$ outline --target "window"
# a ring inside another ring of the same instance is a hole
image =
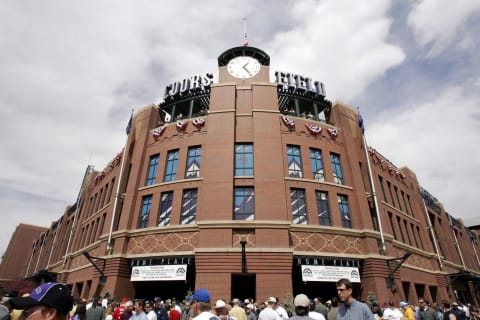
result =
[[[405,238],[404,236],[405,232],[406,231],[402,230],[402,226],[401,219],[399,216],[396,216],[397,222],[398,227],[400,232],[401,238],[403,243],[407,243],[405,242]]]
[[[290,192],[291,200],[292,216],[292,220],[294,224],[307,224],[308,220],[307,216],[307,212],[305,196],[305,191],[302,189],[296,189],[292,188]]]
[[[170,224],[171,215],[173,198],[173,191],[168,191],[170,192],[165,192],[161,194],[161,200],[159,208],[158,226],[166,226]]]
[[[145,185],[147,186],[152,185],[154,184],[156,179],[158,166],[159,160],[159,154],[157,154],[150,156],[150,158],[148,172]]]
[[[397,186],[394,185],[394,190],[396,197],[398,205],[398,206],[401,212],[403,210],[401,204],[400,199],[398,194],[398,190]]]
[[[235,187],[234,192],[234,220],[254,220],[254,187]]]
[[[393,235],[395,240],[397,240],[396,229],[395,231],[395,226],[392,213],[390,212],[388,212],[388,214],[389,220]]]
[[[391,201],[393,206],[395,207],[395,202],[393,196],[391,185],[392,184],[388,181],[387,180],[387,185]]]
[[[182,205],[181,224],[194,224],[196,221],[197,198],[197,189],[186,189],[188,190],[184,190],[183,196]]]
[[[190,147],[188,150],[186,168],[185,178],[187,179],[192,178],[198,178],[200,175],[200,169],[201,151],[201,147],[199,146],[193,146],[195,147]]]
[[[165,182],[170,181],[175,181],[176,177],[176,173],[178,164],[179,153],[178,148],[177,150],[173,150],[168,152],[166,165],[165,170],[164,180]]]
[[[405,195],[404,191],[401,190],[401,195],[402,197],[405,210],[407,213],[408,214],[410,215],[410,213],[406,202]]]
[[[333,153],[332,152],[330,156],[331,160],[333,175],[333,182],[342,185],[344,184],[344,180],[340,159],[340,155]]]
[[[350,212],[348,202],[348,197],[345,195],[338,195],[338,199],[339,209],[341,215],[342,225],[345,228],[350,228],[352,227],[351,220]]]
[[[318,181],[324,182],[324,171],[322,159],[321,150],[312,148],[311,150],[310,148],[310,155],[312,171],[313,178]]]
[[[291,145],[287,145],[287,152],[288,166],[289,176],[292,177],[302,178],[303,176],[302,169],[302,165],[300,151],[300,147]]]
[[[235,176],[254,176],[254,169],[253,148],[253,144],[249,143],[249,144],[245,143],[241,144],[235,144]]]
[[[147,195],[149,196],[144,196],[142,199],[142,205],[141,209],[140,218],[138,226],[138,228],[144,228],[148,227],[150,213],[152,202],[152,195]]]
[[[379,175],[378,178],[379,178],[379,182],[381,187],[384,201],[388,203],[385,190],[383,181],[383,177]]]
[[[320,225],[324,225],[331,226],[330,213],[328,201],[328,193],[320,191],[316,191],[316,195],[317,211]]]

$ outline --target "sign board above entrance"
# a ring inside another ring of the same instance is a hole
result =
[[[336,282],[342,278],[347,278],[353,283],[360,283],[360,275],[359,271],[357,267],[350,267],[328,266],[301,265],[302,277],[302,281],[306,282],[311,281]]]
[[[154,265],[152,266],[140,266],[132,267],[131,281],[169,281],[186,280],[187,265]]]

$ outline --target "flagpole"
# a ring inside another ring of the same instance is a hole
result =
[[[247,46],[248,46],[248,42],[247,29],[247,19],[246,17],[243,19],[244,25],[243,24],[244,30],[244,44],[242,45]]]
[[[112,217],[109,232],[106,249],[106,254],[110,256],[113,252],[112,236],[113,232],[113,227],[115,222],[117,205],[118,205],[118,201],[120,197],[120,189],[124,166],[126,155],[126,151],[128,144],[130,131],[130,127],[133,120],[133,114],[134,110],[132,109],[131,117],[129,123],[127,127],[128,132],[127,133],[123,150],[121,163],[118,182],[115,197],[112,213]]]
[[[425,200],[422,195],[422,201],[428,225],[434,245],[438,261],[441,269],[443,268],[443,265],[441,257],[439,253],[439,249],[438,246],[437,241],[434,230],[429,217],[427,208]]]
[[[372,195],[374,203],[375,210],[378,222],[379,229],[381,241],[381,253],[386,254],[387,250],[385,243],[382,225],[380,213],[378,207],[379,209],[378,203],[374,181],[368,152],[366,139],[362,132],[362,140],[364,148],[366,158],[369,177],[370,182],[372,191]]]
[[[81,201],[83,200],[82,195],[84,185],[87,177],[93,170],[93,166],[91,165],[87,165],[81,185],[79,191],[77,195],[76,206],[73,219],[72,226],[70,230],[70,234],[68,240],[67,245],[63,259],[63,266],[67,265],[66,264],[67,256],[68,254],[75,229],[77,219]]]

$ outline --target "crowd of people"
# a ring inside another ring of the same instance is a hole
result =
[[[334,320],[465,320],[480,319],[479,313],[469,304],[460,304],[447,302],[430,304],[423,298],[419,298],[417,307],[402,300],[397,307],[392,300],[381,305],[376,302],[369,304],[356,300],[353,296],[353,286],[349,279],[340,279],[337,283],[337,295],[324,303],[321,297],[311,299],[305,294],[297,294],[293,301],[294,311],[282,305],[277,297],[273,296],[264,301],[256,302],[251,299],[242,300],[235,298],[230,301],[221,300],[212,301],[208,289],[201,288],[194,292],[189,298],[179,302],[174,298],[164,300],[157,296],[151,300],[123,298],[118,302],[108,297],[95,297],[89,301],[74,301],[67,286],[53,282],[44,283],[36,288],[29,294],[19,297],[2,299],[0,306],[0,320],[190,320]]]

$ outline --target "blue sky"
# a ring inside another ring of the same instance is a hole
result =
[[[479,195],[480,177],[480,61],[479,56],[480,2],[468,0],[355,1],[351,0],[245,1],[97,1],[93,4],[83,1],[21,1],[3,0],[0,16],[0,86],[1,139],[0,208],[4,222],[0,227],[0,252],[4,251],[15,228],[21,222],[48,226],[63,214],[65,206],[75,201],[86,166],[91,163],[99,171],[120,151],[124,142],[124,130],[131,111],[152,102],[160,102],[166,84],[199,73],[212,72],[217,75],[216,60],[220,52],[243,43],[243,18],[247,16],[250,45],[261,48],[271,56],[271,69],[303,74],[325,83],[328,100],[339,100],[361,110],[365,123],[368,143],[399,167],[406,166],[415,171],[420,184],[441,201],[449,213],[467,222],[479,216],[475,198]]]

